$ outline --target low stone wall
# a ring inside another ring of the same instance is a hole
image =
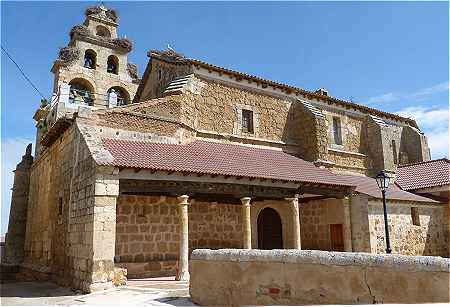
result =
[[[345,253],[303,250],[239,250],[235,249],[213,250],[197,249],[192,253],[190,263],[190,292],[193,302],[202,305],[288,305],[337,304],[405,303],[418,303],[449,302],[449,288],[450,262],[447,258],[423,256],[377,255],[365,253]]]

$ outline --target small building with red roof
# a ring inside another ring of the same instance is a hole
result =
[[[447,203],[449,202],[450,178],[450,160],[447,158],[443,158],[432,160],[398,166],[396,181],[397,185],[403,190],[407,191]]]

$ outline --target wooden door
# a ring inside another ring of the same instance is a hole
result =
[[[280,216],[274,209],[270,208],[265,208],[259,213],[258,218],[258,249],[283,249],[282,229],[282,225]]]
[[[343,229],[343,225],[341,224],[330,224],[330,230],[331,250],[334,251],[344,251],[344,242]]]

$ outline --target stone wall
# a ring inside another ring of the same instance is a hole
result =
[[[21,161],[17,166],[14,172],[14,183],[12,189],[10,213],[8,223],[8,229],[5,238],[4,247],[4,251],[1,255],[1,262],[16,265],[22,263],[24,256],[24,247],[26,230],[28,202],[30,179],[30,172],[33,160],[31,153],[31,144],[29,144]],[[4,193],[8,193],[5,190]]]
[[[374,255],[363,253],[339,253],[319,251],[296,250],[274,251],[248,250],[194,250],[190,262],[190,292],[193,302],[202,305],[224,305],[231,306],[254,305],[305,305],[397,303],[449,303],[449,290],[450,264],[448,259],[436,257],[412,257],[393,255]]]
[[[80,78],[87,81],[92,87],[92,91],[95,99],[94,103],[98,106],[106,106],[108,98],[107,93],[109,89],[116,86],[122,88],[129,96],[131,102],[137,90],[138,84],[134,82],[127,69],[128,60],[127,55],[105,47],[82,41],[76,41],[76,47],[80,49],[80,55],[77,61],[66,67],[62,66],[55,71],[55,79],[54,92],[56,93],[63,82],[68,83],[74,79]],[[92,50],[97,54],[97,65],[96,69],[84,68],[84,52],[89,49]],[[118,75],[107,72],[107,58],[111,55],[117,56],[119,62]]]
[[[419,203],[414,203],[394,201],[388,200],[387,206],[388,210],[388,217],[391,246],[393,253],[408,255],[419,255],[448,256],[448,242],[447,214],[448,206],[444,205],[435,205]],[[371,199],[368,203],[368,218],[370,235],[371,249],[371,253],[385,253],[384,228],[384,222],[382,204],[381,200]],[[411,213],[411,207],[417,208],[420,215],[420,226],[413,225]]]
[[[430,149],[429,149],[426,136],[419,131],[419,130],[409,126],[405,126],[402,131],[400,151],[401,158],[401,164],[414,163],[416,162],[427,161],[431,159],[430,154]]]
[[[370,253],[372,244],[371,239],[369,228],[369,223],[368,216],[369,218],[368,207],[368,196],[363,194],[359,194],[351,197],[350,200],[350,206],[351,234],[351,240],[352,250],[355,252],[366,252]]]
[[[45,149],[33,165],[31,172],[26,233],[24,266],[37,271],[48,273],[56,272],[54,278],[67,286],[71,277],[71,265],[67,249],[69,211],[68,206],[75,151],[75,129],[71,128],[62,134],[61,138],[50,147]]]
[[[169,63],[155,58],[151,58],[147,68],[146,74],[148,74],[148,78],[146,84],[141,85],[142,87],[142,91],[138,101],[134,102],[148,101],[146,100],[162,97],[164,92],[167,87],[172,81],[178,77],[182,77],[192,73],[192,69],[187,65],[178,65]]]
[[[222,84],[210,81],[203,81],[200,93],[196,94],[187,91],[186,95],[184,109],[185,120],[187,124],[201,130],[212,131],[217,133],[234,134],[250,137],[261,138],[276,141],[283,141],[284,137],[288,113],[291,105],[291,101],[232,87],[226,86]],[[258,118],[259,125],[255,125],[255,131],[251,134],[244,133],[239,129],[238,112],[243,109],[252,110],[254,117]]]
[[[372,163],[372,158],[368,151],[369,145],[366,137],[368,128],[365,122],[364,117],[351,115],[345,112],[340,112],[328,109],[323,112],[326,114],[327,122],[327,139],[328,153],[327,157],[328,161],[334,163],[332,170],[337,173],[354,173],[367,174],[373,166]],[[333,127],[333,117],[339,118],[341,125],[342,144],[334,144]]]
[[[190,86],[181,87],[177,95],[151,106],[145,106],[148,112],[167,115],[179,119],[185,124],[197,131],[197,135],[209,138],[238,141],[258,145],[272,146],[283,149],[309,161],[329,162],[324,164],[330,167],[337,173],[357,173],[372,176],[382,169],[395,170],[392,144],[392,140],[396,141],[397,163],[399,159],[402,127],[391,123],[380,124],[371,117],[359,114],[352,114],[344,110],[340,111],[332,108],[313,106],[309,103],[279,95],[274,95],[259,89],[251,89],[221,80],[214,80],[191,74],[186,82]],[[141,101],[150,98],[160,97],[166,86],[177,77],[184,76],[191,73],[187,65],[174,65],[155,59],[151,65],[149,79],[144,87]],[[244,108],[253,112],[254,133],[243,132],[241,125],[241,113]],[[333,117],[338,117],[341,121],[342,145],[333,144],[332,125]],[[422,139],[416,137],[410,146],[412,151],[422,152],[424,147]],[[180,110],[174,112],[174,106]]]
[[[374,118],[367,116],[366,118],[368,147],[369,153],[373,160],[373,169],[367,174],[370,176],[375,176],[380,170],[395,171],[400,160],[400,155],[399,148],[400,150],[402,131],[403,127],[382,123],[378,120],[374,120]],[[394,149],[391,141],[395,141],[396,145],[396,150],[395,154],[396,158],[394,158]],[[421,147],[416,147],[415,151],[421,151]]]
[[[336,149],[329,148],[327,156],[328,161],[334,163],[332,170],[334,173],[338,173],[347,174],[345,173],[353,174],[357,173],[367,175],[369,171],[372,167],[370,158],[365,154],[343,151]]]
[[[33,165],[30,178],[30,189],[25,244],[25,258],[22,266],[25,269],[43,273],[47,277],[64,286],[69,286],[89,292],[111,286],[113,267],[115,229],[115,201],[118,191],[118,179],[116,184],[114,179],[115,173],[113,169],[98,167],[95,163],[76,122],[67,130],[49,147],[45,149],[40,157]]]
[[[294,244],[294,240],[293,229],[294,226],[293,221],[293,212],[288,201],[286,200],[266,200],[262,201],[252,201],[250,206],[251,210],[251,228],[252,244],[252,248],[259,248],[258,243],[258,217],[261,211],[266,208],[270,208],[275,210],[278,214],[281,220],[282,228],[282,234],[283,248],[293,248]]]
[[[326,199],[324,200],[312,200],[307,202],[301,203],[300,208],[301,242],[302,249],[313,250],[324,250],[329,251],[333,250],[330,231],[330,225],[335,224],[341,224],[343,231],[343,249],[347,249],[351,251],[350,233],[349,224],[350,226],[349,211],[345,204],[346,204],[347,200],[341,199]]]
[[[137,277],[164,276],[173,275],[177,264],[180,238],[179,232],[178,201],[175,197],[122,195],[118,198],[115,255],[115,260],[118,266],[128,269],[128,277]],[[189,221],[189,251],[198,248],[242,248],[243,241],[241,205],[198,201],[190,198],[188,207]]]
[[[326,131],[327,131],[327,122],[324,116],[320,114],[320,110],[314,109],[311,106],[299,101],[296,101],[291,104],[288,115],[288,120],[284,131],[283,140],[288,143],[294,143],[297,148],[295,151],[300,157],[309,161],[323,160],[327,160],[327,143],[328,143]],[[308,134],[308,138],[303,137]]]

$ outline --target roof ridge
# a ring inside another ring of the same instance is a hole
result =
[[[444,161],[448,163],[450,163],[450,159],[449,159],[445,157],[441,157],[443,158],[429,160],[425,161],[415,162],[399,165],[398,168],[400,168],[412,166],[424,164],[431,163],[435,162]]]
[[[266,79],[253,75],[237,71],[219,66],[205,62],[204,61],[192,58],[185,58],[189,61],[194,64],[207,66],[211,68],[219,69],[235,74],[249,78],[256,79],[262,82],[268,83],[287,88],[291,90],[299,91],[306,95],[311,96],[318,99],[326,100],[347,105],[356,108],[363,109],[368,112],[378,113],[378,115],[399,119],[403,120],[415,126],[417,125],[414,119],[405,117],[392,113],[380,110],[375,109],[360,103],[351,102],[338,98],[330,96],[325,96],[314,92],[309,90],[272,80]]]
[[[178,53],[165,50],[151,50],[146,54],[150,57],[154,56],[160,60],[175,64],[185,65],[186,64],[207,66],[209,68],[221,70],[231,74],[234,74],[244,78],[256,79],[257,81],[267,83],[273,86],[281,87],[288,90],[300,92],[302,95],[313,97],[320,100],[330,101],[357,109],[361,109],[369,113],[374,113],[386,117],[404,121],[417,128],[417,124],[414,119],[405,117],[392,113],[372,108],[361,103],[357,103],[330,96],[321,95],[321,94],[295,86],[280,82],[263,78],[258,76],[242,72],[216,65],[200,60],[182,55]]]

